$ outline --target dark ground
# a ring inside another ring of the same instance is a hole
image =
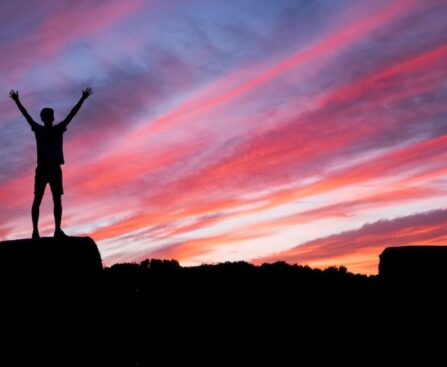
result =
[[[378,277],[370,277],[348,273],[345,268],[330,268],[324,271],[278,263],[256,267],[246,263],[227,263],[218,265],[183,268],[174,261],[151,260],[138,264],[121,264],[84,276],[59,275],[35,266],[22,268],[20,276],[15,274],[13,278],[3,271],[1,287],[1,366],[27,365],[126,366],[163,366],[176,365],[243,366],[260,365],[283,366],[314,365],[320,362],[343,363],[353,362],[361,366],[377,361],[381,363],[393,361],[424,361],[424,365],[431,365],[430,360],[442,356],[439,366],[444,364],[447,335],[445,284],[443,280],[406,284],[385,283]]]

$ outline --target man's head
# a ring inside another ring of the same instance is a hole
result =
[[[43,108],[40,113],[41,119],[44,122],[45,126],[52,126],[54,119],[54,110],[50,108],[46,107],[47,108]]]

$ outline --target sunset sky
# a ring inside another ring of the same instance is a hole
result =
[[[98,244],[104,263],[138,262],[146,258],[175,258],[183,265],[243,260],[258,264],[281,260],[318,267],[343,265],[353,272],[377,274],[378,256],[386,246],[447,244],[447,0],[136,0],[18,1],[0,2],[0,123],[3,131],[0,137],[0,240],[30,238],[32,229],[30,213],[36,157],[35,136],[7,93],[18,88],[22,102],[37,122],[42,107],[54,107],[56,120],[61,121],[80,97],[81,89],[90,86],[95,90],[64,134],[64,231],[71,236],[91,236]],[[51,236],[54,228],[50,190],[48,186],[41,209],[40,235]]]

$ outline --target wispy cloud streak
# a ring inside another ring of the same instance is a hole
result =
[[[447,6],[441,2],[402,0],[362,3],[350,1],[328,3],[324,1],[300,2],[246,0],[213,7],[213,1],[165,2],[135,0],[124,2],[80,1],[73,5],[63,1],[52,7],[35,2],[18,2],[7,8],[0,4],[0,16],[8,27],[0,31],[0,81],[11,88],[20,89],[23,100],[35,118],[43,105],[54,105],[58,119],[68,112],[82,87],[91,84],[95,91],[66,133],[64,179],[64,226],[73,235],[91,235],[99,244],[105,262],[138,261],[148,256],[174,257],[186,264],[231,260],[304,262],[315,266],[346,265],[353,271],[375,273],[378,254],[384,246],[413,243],[441,244],[446,235],[440,230],[447,202],[445,185],[447,72],[445,65],[447,58]],[[29,208],[32,192],[35,148],[32,133],[4,92],[0,115],[3,132],[0,143],[3,159],[0,170],[0,239],[28,236],[30,227]],[[42,208],[42,231],[52,232],[50,198]]]

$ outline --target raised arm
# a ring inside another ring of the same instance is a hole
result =
[[[34,124],[37,124],[32,118],[29,114],[25,108],[21,103],[19,98],[19,94],[18,91],[11,90],[9,94],[10,98],[13,99],[20,111],[23,115],[32,128]]]
[[[75,105],[67,116],[60,124],[66,126],[70,123],[73,118],[77,113],[81,107],[84,101],[93,93],[92,89],[89,87],[83,90],[82,91],[82,95],[80,99],[76,105]]]

